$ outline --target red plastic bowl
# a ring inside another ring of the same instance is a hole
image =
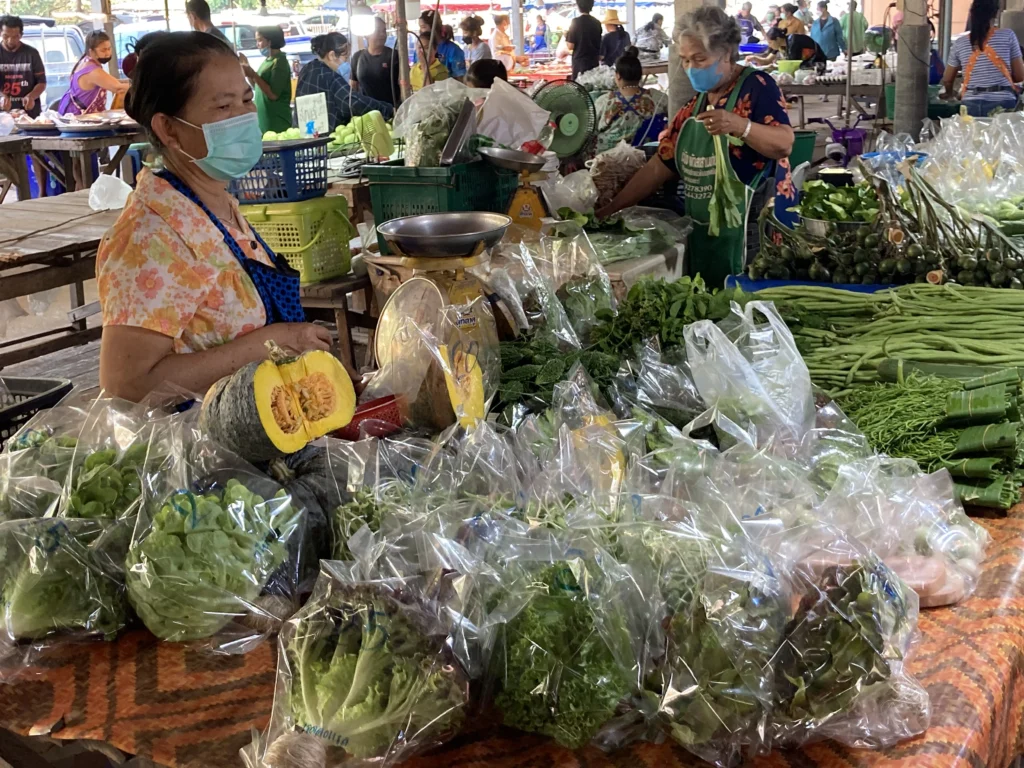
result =
[[[401,428],[403,423],[400,404],[396,396],[386,396],[365,403],[357,408],[352,419],[348,425],[332,433],[332,437],[352,441],[357,441],[364,437],[384,437],[397,431]]]

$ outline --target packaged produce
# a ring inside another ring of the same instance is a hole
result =
[[[270,751],[278,739],[288,739],[296,728],[318,739],[324,748],[327,767],[349,765],[353,760],[392,764],[452,737],[461,728],[469,700],[468,679],[447,647],[448,630],[423,578],[389,579],[365,579],[341,562],[323,561],[320,579],[309,601],[288,622],[280,638],[277,688],[267,744]]]
[[[632,177],[646,165],[646,157],[643,150],[634,147],[623,141],[611,149],[598,155],[594,158],[589,167],[591,176],[599,194],[593,207],[598,209],[608,204],[625,186]]]
[[[337,357],[326,351],[311,351],[296,356],[283,351],[271,342],[268,346],[270,359],[246,365],[234,374],[215,383],[204,398],[200,418],[200,429],[236,454],[249,461],[264,461],[297,452],[311,441],[348,424],[355,410],[355,395],[351,379]]]
[[[488,94],[487,89],[473,89],[452,78],[425,87],[403,102],[396,112],[394,123],[394,135],[405,140],[405,165],[409,167],[439,167],[441,154],[465,101],[485,98]],[[457,162],[465,162],[468,158],[457,158]]]
[[[244,651],[276,627],[294,608],[302,573],[299,554],[303,549],[304,511],[296,507],[282,487],[212,441],[173,424],[161,438],[176,443],[177,462],[149,482],[144,492],[145,504],[137,522],[125,564],[128,595],[135,612],[153,634],[166,641],[206,640],[212,650],[227,653]]]

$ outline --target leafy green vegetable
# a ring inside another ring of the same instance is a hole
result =
[[[608,312],[612,311],[613,301],[610,284],[606,275],[575,277],[569,280],[558,289],[556,295],[564,307],[568,319],[576,334],[586,346],[588,333],[595,322],[599,312],[603,311]]]
[[[850,565],[830,568],[813,584],[809,584],[796,614],[786,627],[785,639],[775,659],[776,718],[784,728],[812,728],[851,711],[862,694],[883,698],[884,685],[891,684],[894,673],[893,663],[902,660],[903,641],[915,627],[908,611],[906,587],[879,562],[858,561]]]
[[[747,187],[731,172],[730,160],[725,148],[726,144],[725,136],[711,137],[714,143],[716,160],[715,167],[714,187],[709,205],[709,236],[718,237],[722,227],[735,228],[742,226],[743,222],[741,208],[746,202]]]
[[[806,181],[802,190],[800,203],[796,210],[805,218],[836,222],[849,222],[856,221],[870,223],[874,222],[880,206],[876,190],[870,182],[865,180],[852,187],[837,187],[823,180]]]
[[[631,691],[630,680],[601,633],[588,597],[578,583],[570,564],[562,562],[545,567],[533,580],[536,591],[527,604],[506,626],[495,659],[501,680],[501,689],[494,699],[506,725],[549,736],[568,748],[580,748],[589,742],[604,723],[612,717],[620,700]],[[621,626],[605,628],[610,631],[626,632]]]
[[[38,640],[51,634],[77,631],[111,637],[124,626],[127,614],[119,565],[127,544],[126,530],[115,530],[114,524],[77,520],[36,519],[13,521],[0,525],[0,557],[3,567],[2,610],[4,634],[13,641]]]
[[[379,531],[383,509],[378,503],[374,489],[365,487],[355,490],[351,499],[335,509],[333,517],[333,558],[339,560],[346,560],[351,558],[347,543],[351,536],[365,524],[374,532]]]
[[[151,528],[130,547],[126,564],[128,593],[135,610],[149,630],[161,640],[184,641],[210,637],[235,617],[246,613],[245,603],[258,597],[275,570],[287,560],[286,542],[298,529],[300,517],[283,488],[271,501],[253,493],[233,478],[222,488],[198,495],[188,491],[174,493],[154,517]]]
[[[283,647],[291,673],[290,708],[298,727],[357,758],[382,757],[396,739],[434,738],[460,727],[468,699],[468,688],[458,665],[444,661],[446,635],[427,634],[413,619],[429,607],[403,605],[398,594],[380,585],[362,584],[344,585],[333,579],[322,601],[315,598],[293,621]]]

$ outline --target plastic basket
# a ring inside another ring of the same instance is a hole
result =
[[[811,162],[813,159],[817,136],[817,132],[812,130],[798,130],[794,132],[795,136],[790,158],[790,168],[794,169],[804,162]]]
[[[264,142],[262,158],[247,175],[230,183],[230,192],[243,204],[297,202],[324,196],[327,190],[327,165],[329,137],[291,141]]]
[[[349,242],[356,233],[347,216],[347,201],[342,196],[330,196],[293,203],[244,206],[242,210],[244,216],[272,250],[286,259],[291,267],[299,271],[301,284],[310,284],[348,274],[351,257]]]
[[[377,225],[395,218],[413,215],[443,212],[478,211],[505,213],[519,184],[519,176],[516,172],[498,168],[482,161],[437,168],[404,167],[402,159],[383,164],[364,166],[363,171],[370,184],[371,201]],[[377,237],[382,255],[390,253],[382,237]]]
[[[72,382],[64,379],[17,378],[0,376],[0,450],[8,440],[20,427],[39,411],[53,407],[72,390]]]

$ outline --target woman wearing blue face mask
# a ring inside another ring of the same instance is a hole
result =
[[[291,68],[286,56],[282,50],[285,44],[284,34],[279,26],[259,27],[256,32],[256,42],[260,52],[266,58],[255,72],[243,59],[243,70],[254,90],[259,122],[262,131],[282,132],[292,127],[291,96]]]
[[[741,32],[736,20],[717,7],[705,6],[681,17],[676,26],[676,40],[681,61],[697,94],[679,111],[660,142],[657,154],[634,176],[610,204],[596,213],[603,218],[645,199],[670,182],[683,180],[686,213],[693,218],[695,225],[688,244],[690,275],[700,274],[711,287],[721,288],[727,275],[740,273],[749,255],[757,250],[757,213],[774,192],[776,213],[784,222],[792,221],[793,214],[787,211],[796,201],[788,160],[794,138],[782,94],[772,78],[737,63]],[[710,206],[716,187],[716,142],[729,161],[724,173],[745,185],[745,199],[740,207],[741,223],[736,226],[722,225],[716,233],[711,226]]]
[[[168,383],[195,392],[203,392],[219,379],[264,356],[266,340],[297,351],[329,348],[331,340],[327,330],[305,322],[299,302],[299,275],[271,251],[243,218],[227,184],[251,171],[262,155],[262,139],[251,89],[226,42],[205,33],[175,31],[152,41],[139,56],[124,108],[144,128],[162,158],[163,171],[142,170],[127,205],[98,248],[97,281],[103,319],[100,384],[113,395],[137,401],[157,387]]]

